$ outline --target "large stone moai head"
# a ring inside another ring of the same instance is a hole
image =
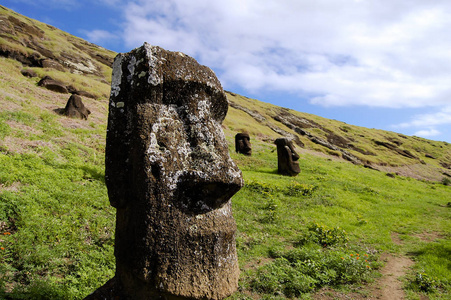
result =
[[[110,100],[106,152],[106,182],[111,205],[117,208],[117,216],[115,250],[116,262],[115,290],[121,290],[122,297],[133,299],[221,299],[236,291],[239,275],[235,241],[236,225],[232,215],[230,199],[243,185],[241,172],[229,156],[227,144],[221,126],[228,109],[227,97],[213,71],[180,52],[170,52],[146,43],[141,47],[116,57],[113,66],[112,90]]]
[[[295,176],[300,173],[299,162],[298,164],[299,155],[296,153],[292,144],[287,138],[279,138],[274,141],[277,146],[278,164],[278,173],[284,175]]]
[[[237,133],[235,136],[235,149],[237,153],[240,153],[246,155],[251,156],[252,152],[252,147],[250,142],[250,138],[249,134],[245,133]]]

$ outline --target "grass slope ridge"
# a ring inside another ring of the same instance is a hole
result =
[[[377,170],[420,179],[439,181],[451,176],[451,147],[450,143],[433,141],[417,137],[406,136],[398,133],[355,126],[309,114],[283,108],[228,92],[228,96],[231,106],[225,123],[232,132],[249,132],[252,137],[268,142],[282,135],[292,138],[299,147],[325,155],[339,158]]]
[[[223,125],[231,155],[243,172],[246,186],[231,199],[238,228],[237,243],[242,274],[239,290],[231,299],[258,299],[315,298],[319,289],[326,288],[332,293],[339,292],[357,299],[371,296],[371,284],[384,262],[379,257],[383,253],[414,258],[415,264],[404,279],[406,294],[409,299],[417,299],[426,293],[430,299],[448,299],[451,291],[451,238],[450,201],[451,189],[447,175],[451,161],[450,144],[400,135],[396,133],[364,128],[282,108],[227,92],[231,105]],[[81,299],[114,275],[114,232],[115,210],[109,205],[104,180],[104,153],[109,87],[111,67],[94,57],[100,56],[112,59],[113,53],[0,6],[0,48],[7,57],[0,57],[0,226],[0,299]],[[96,95],[97,99],[83,98],[83,102],[92,112],[87,121],[67,118],[53,111],[64,106],[70,94],[59,94],[37,86],[37,81],[46,74]],[[274,138],[287,135],[295,140],[300,156],[301,174],[295,178],[278,175]],[[242,130],[252,136],[253,156],[249,157],[234,153],[234,135]],[[92,73],[64,62],[70,56],[75,64],[89,58],[97,71]],[[28,64],[34,56],[38,62],[48,59],[58,62],[63,68],[40,65]],[[25,78],[20,72],[25,67],[35,70],[39,78]],[[350,164],[348,156],[357,160]],[[411,177],[436,181],[418,180]]]

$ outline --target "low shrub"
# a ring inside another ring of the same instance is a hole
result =
[[[287,297],[295,297],[301,294],[313,291],[317,283],[315,279],[298,271],[292,263],[285,258],[281,257],[266,265],[258,269],[257,275],[250,285],[254,291],[266,294],[277,295],[283,295]]]
[[[245,188],[257,193],[264,194],[262,195],[268,194],[272,194],[278,191],[277,187],[274,186],[266,183],[264,182],[250,181],[252,182],[246,183]]]
[[[410,286],[411,289],[424,292],[429,292],[427,293],[433,292],[442,286],[442,284],[439,279],[423,272],[417,272],[415,275],[414,279],[411,281]]]
[[[283,193],[288,196],[294,196],[292,197],[299,196],[312,196],[314,192],[318,189],[318,186],[311,185],[307,184],[302,184],[294,181],[289,184],[286,189],[283,190]]]
[[[283,295],[286,297],[296,297],[304,293],[312,292],[316,289],[327,285],[331,286],[335,285],[365,282],[371,278],[372,269],[377,267],[377,258],[366,253],[350,252],[343,248],[329,249],[325,249],[313,244],[310,244],[304,247],[287,250],[271,250],[270,254],[275,260],[257,269],[256,275],[252,278],[250,286],[256,292],[274,295]]]
[[[274,195],[276,193],[281,193],[286,196],[296,197],[303,196],[305,197],[312,196],[314,192],[318,189],[318,186],[300,183],[293,181],[288,185],[284,187],[279,187],[270,184],[253,181],[246,184],[244,188],[250,189],[251,191],[265,195],[266,194]]]
[[[278,202],[275,198],[271,197],[269,199],[264,206],[264,213],[263,211],[264,216],[259,220],[263,223],[273,223],[277,220],[278,216],[277,214],[278,206],[279,206]]]
[[[347,243],[349,239],[345,230],[339,227],[332,228],[325,225],[316,223],[313,223],[307,226],[307,231],[301,234],[296,242],[297,245],[304,245],[310,243],[314,243],[322,246],[323,247],[327,247],[335,245],[341,245]]]

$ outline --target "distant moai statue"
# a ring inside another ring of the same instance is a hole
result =
[[[236,225],[232,215],[230,198],[243,186],[242,173],[229,156],[227,143],[221,126],[228,109],[227,98],[218,80],[212,70],[197,63],[194,59],[179,52],[172,52],[146,44],[125,54],[119,54],[114,60],[107,133],[105,178],[110,202],[117,210],[115,245],[116,269],[115,277],[85,299],[224,299],[237,289],[239,273],[235,240]]]
[[[62,112],[62,114],[63,114],[70,117],[82,119],[87,120],[88,117],[90,113],[91,114],[90,110],[86,108],[82,101],[82,98],[78,95],[72,94],[74,95],[71,95],[67,102],[65,107]]]
[[[252,152],[252,147],[250,142],[250,138],[249,134],[245,133],[237,133],[235,136],[235,149],[237,153],[240,153],[246,155],[251,156]]]
[[[291,141],[286,138],[279,138],[274,141],[277,146],[278,164],[278,173],[284,175],[295,176],[300,173],[299,162],[298,164],[299,155],[295,151]]]

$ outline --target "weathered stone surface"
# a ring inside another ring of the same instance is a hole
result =
[[[74,94],[85,97],[93,99],[96,99],[97,98],[96,95],[90,93],[85,91],[78,90],[73,93]]]
[[[366,155],[374,155],[373,153],[366,151],[354,146],[345,138],[333,133],[333,132],[321,126],[317,123],[311,120],[296,116],[292,114],[286,109],[281,108],[278,115],[273,117],[277,121],[282,123],[299,134],[308,138],[313,142],[329,149],[341,152],[343,158],[355,164],[364,164],[359,158],[342,148],[348,148]],[[327,136],[327,140],[325,140],[312,134],[305,129],[309,128],[317,128],[325,132]],[[294,139],[297,144],[303,146],[303,144]],[[290,140],[293,140],[291,136],[288,136]]]
[[[64,109],[60,111],[60,113],[69,117],[83,119],[87,120],[88,117],[91,112],[85,106],[82,101],[82,98],[78,95],[73,94],[68,100],[66,105]]]
[[[255,110],[251,110],[240,105],[234,102],[229,99],[229,103],[232,108],[238,109],[243,111],[259,122],[270,128],[270,129],[279,134],[287,137],[301,147],[304,147],[304,144],[302,143],[297,135],[289,133],[289,132],[283,130],[279,127],[274,125],[270,122],[268,122],[266,118]],[[229,92],[232,95],[236,95],[236,94]]]
[[[198,64],[194,59],[178,52],[171,52],[146,44],[126,54],[119,54],[114,60],[109,112],[106,152],[106,181],[110,202],[117,210],[116,239],[115,243],[116,273],[114,278],[86,299],[222,299],[236,291],[239,274],[235,242],[236,225],[232,215],[230,199],[243,185],[241,172],[229,156],[227,143],[220,125],[227,114],[228,104],[225,94],[217,78],[209,68]]]
[[[35,52],[31,54],[26,53],[22,53],[21,51],[13,49],[9,49],[6,45],[0,45],[0,56],[1,56],[9,58],[14,59],[22,63],[23,65],[31,67],[41,67],[40,62],[40,54]]]
[[[406,150],[400,149],[395,145],[388,142],[373,140],[376,145],[382,146],[394,151],[403,156],[413,159],[418,159],[419,161],[419,158],[412,154],[410,151]]]
[[[59,81],[55,80],[49,76],[45,76],[45,77],[41,79],[38,83],[38,86],[45,87],[45,88],[55,92],[62,93],[68,93],[68,91],[64,83],[63,83]]]
[[[66,87],[69,93],[74,94],[85,97],[93,99],[96,99],[97,97],[97,96],[93,94],[86,91],[78,90],[73,86],[71,85],[66,86]]]
[[[235,136],[235,149],[237,153],[240,153],[246,155],[251,156],[252,152],[252,147],[250,142],[250,138],[249,134],[245,133],[237,133]]]
[[[229,102],[232,107],[243,111],[250,115],[252,117],[256,120],[261,123],[266,121],[266,118],[260,114],[256,111],[254,111],[239,105],[240,104],[235,103],[232,101]],[[231,94],[233,94],[232,92]]]
[[[37,77],[37,76],[36,72],[30,69],[22,69],[21,72],[22,75],[26,77],[33,78],[33,77]]]
[[[43,59],[41,62],[43,68],[49,68],[61,71],[63,72],[66,71],[64,67],[58,62],[52,59]]]
[[[313,142],[320,145],[330,149],[333,150],[341,152],[343,158],[355,164],[362,165],[363,163],[356,157],[347,151],[336,146],[320,138],[313,135],[307,131],[301,128],[295,128],[295,131],[300,134],[306,136]]]
[[[425,153],[425,157],[433,159],[436,159],[436,157],[428,153]]]
[[[283,175],[294,176],[300,173],[299,162],[298,164],[299,155],[296,153],[292,144],[287,138],[279,138],[274,141],[277,146],[278,164],[278,173]]]

